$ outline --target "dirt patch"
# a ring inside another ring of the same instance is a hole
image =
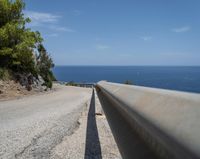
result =
[[[0,101],[8,100],[13,99],[19,98],[24,96],[36,94],[40,92],[42,91],[38,89],[33,89],[30,91],[27,90],[25,86],[22,86],[18,83],[12,80],[6,81],[4,81],[0,80]]]

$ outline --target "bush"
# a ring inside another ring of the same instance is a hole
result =
[[[127,80],[123,83],[129,85],[133,85],[133,82],[129,80]]]
[[[10,70],[4,68],[0,68],[0,79],[3,80],[8,80],[12,79],[11,72],[12,71],[8,71]]]
[[[68,82],[66,85],[69,86],[78,86],[78,84],[73,81]]]
[[[48,88],[52,88],[53,84],[52,81],[48,81],[43,84]]]

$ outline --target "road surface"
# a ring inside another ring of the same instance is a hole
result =
[[[42,94],[44,95],[35,95],[14,100],[0,102],[0,158],[6,159],[11,158],[50,158],[53,149],[62,141],[64,137],[71,135],[79,126],[78,119],[80,115],[83,110],[87,105],[91,98],[92,93],[92,89],[85,88],[58,86],[57,90],[53,92]]]

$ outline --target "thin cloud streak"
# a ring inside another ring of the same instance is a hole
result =
[[[188,26],[183,26],[185,27],[176,28],[172,29],[173,32],[180,33],[186,32],[190,30],[191,28]]]
[[[72,29],[67,27],[53,26],[49,26],[49,28],[56,31],[67,32],[74,32],[76,31]]]
[[[152,37],[150,36],[144,36],[139,38],[143,39],[141,40],[148,41],[152,39]]]
[[[58,34],[54,33],[50,34],[49,34],[46,36],[53,37],[58,37]]]
[[[55,31],[64,32],[74,32],[76,31],[68,27],[59,26],[58,24],[59,20],[63,17],[62,16],[56,15],[49,13],[40,12],[32,11],[25,11],[25,17],[29,17],[31,20],[31,22],[32,23],[28,24],[28,26],[33,27],[40,27],[50,29]],[[54,36],[55,38],[55,35]]]
[[[31,23],[32,26],[38,26],[48,23],[54,23],[58,21],[61,17],[62,16],[52,14],[50,13],[39,12],[31,11],[26,11],[24,12],[25,16],[25,17],[29,17],[30,18],[32,22]]]
[[[72,13],[74,16],[78,16],[81,15],[82,12],[79,10],[73,10]]]
[[[96,47],[96,49],[101,50],[109,49],[110,47],[106,45],[101,44],[97,44]]]

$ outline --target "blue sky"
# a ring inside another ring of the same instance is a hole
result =
[[[26,4],[25,14],[32,18],[32,23],[28,25],[33,29],[40,31],[44,39],[44,43],[46,48],[53,58],[56,65],[200,65],[200,0],[56,0],[25,0]]]

